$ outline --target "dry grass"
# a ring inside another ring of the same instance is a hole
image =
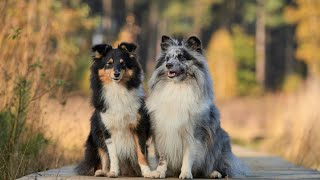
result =
[[[319,107],[320,97],[320,85],[317,81],[312,81],[307,83],[297,92],[289,94],[271,94],[261,97],[251,98],[253,97],[237,99],[220,104],[220,108],[222,112],[222,125],[230,134],[234,142],[254,147],[262,151],[266,151],[278,154],[294,163],[315,169],[320,169],[320,134],[318,130],[320,127],[320,111]]]
[[[56,164],[64,164],[72,162],[73,163],[83,157],[84,144],[89,132],[89,120],[91,115],[93,111],[90,105],[88,97],[78,96],[73,96],[67,99],[66,105],[63,105],[54,99],[50,99],[42,102],[44,111],[44,121],[43,123],[46,130],[45,135],[49,138],[56,142],[56,146],[59,154],[59,156],[66,158],[64,160]]]
[[[32,1],[20,0],[1,0],[0,5],[0,57],[1,61],[0,66],[0,139],[0,179],[15,179],[29,172],[42,170],[49,167],[60,159],[66,159],[58,154],[56,141],[51,141],[44,137],[44,133],[45,129],[41,121],[46,118],[42,116],[43,110],[40,103],[44,95],[49,94],[56,97],[62,97],[63,91],[72,69],[74,69],[75,60],[78,58],[82,48],[87,48],[81,35],[93,27],[94,21],[88,17],[88,7],[82,6],[80,1],[72,1],[73,3],[62,2],[53,0],[44,1],[30,0]]]
[[[309,82],[301,91],[285,99],[283,103],[275,105],[276,110],[273,122],[270,122],[267,133],[270,138],[269,142],[266,143],[266,147],[271,150],[282,155],[289,160],[302,165],[316,169],[320,169],[320,134],[317,129],[320,129],[320,110],[319,106],[320,98],[320,84],[313,83]]]
[[[0,55],[1,59],[0,70],[0,94],[1,98],[0,105],[1,109],[11,103],[13,95],[13,91],[18,77],[24,77],[31,81],[31,96],[35,94],[38,96],[46,92],[45,88],[49,82],[48,80],[57,80],[66,79],[69,75],[70,70],[73,68],[75,59],[79,52],[79,48],[74,42],[71,35],[77,30],[85,26],[89,28],[93,26],[85,20],[88,13],[87,8],[75,9],[64,7],[61,3],[52,0],[46,1],[30,1],[8,0],[4,0],[0,2],[0,27]]]

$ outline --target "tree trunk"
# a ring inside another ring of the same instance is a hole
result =
[[[108,42],[112,42],[116,40],[118,34],[126,21],[125,20],[127,15],[125,9],[126,9],[126,5],[124,0],[103,0],[104,21],[104,28],[106,32],[105,33],[107,37],[106,36],[106,41]]]
[[[150,4],[149,11],[149,17],[148,22],[149,20],[148,27],[149,32],[148,35],[148,48],[147,53],[146,72],[150,75],[153,70],[156,58],[156,51],[158,46],[159,46],[157,42],[159,34],[158,32],[159,16],[158,4],[155,2],[154,2]]]
[[[294,45],[294,28],[291,26],[287,26],[285,29],[285,43],[286,41],[285,50],[285,75],[288,76],[294,73],[294,65],[295,67],[294,58],[294,50],[295,52]]]
[[[266,56],[265,51],[266,53],[266,37],[265,18],[265,12],[264,5],[265,1],[263,0],[257,0],[256,22],[256,79],[259,84],[263,87],[265,86],[265,62]]]
[[[139,5],[141,6],[137,6],[134,12],[140,27],[141,27],[141,31],[137,38],[137,42],[139,45],[139,49],[138,47],[139,53],[139,61],[141,65],[143,70],[146,72],[147,61],[148,55],[148,42],[149,42],[148,38],[148,33],[150,32],[148,28],[148,23],[149,23],[148,19],[149,15],[149,11],[150,2],[148,1],[144,1],[144,2]]]

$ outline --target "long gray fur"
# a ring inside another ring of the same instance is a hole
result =
[[[220,114],[214,102],[213,84],[208,70],[208,66],[202,49],[200,40],[195,37],[191,37],[187,40],[180,42],[169,37],[163,35],[161,46],[162,50],[151,78],[149,81],[150,95],[146,103],[151,116],[151,120],[157,152],[161,155],[158,167],[153,174],[153,178],[163,178],[166,176],[180,176],[180,178],[205,177],[217,178],[219,176],[211,176],[214,171],[220,172],[222,176],[236,177],[248,175],[248,170],[244,164],[232,153],[229,136],[220,126]],[[169,70],[166,66],[167,63],[172,64],[173,72],[182,75],[172,78],[168,77]],[[188,166],[183,165],[183,160],[187,157],[187,162],[191,162],[190,172],[188,172]]]

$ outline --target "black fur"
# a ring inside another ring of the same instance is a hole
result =
[[[104,149],[107,153],[107,148],[105,143],[104,140],[109,138],[111,137],[109,133],[105,128],[101,121],[100,115],[98,110],[95,110],[90,120],[90,133],[87,139],[85,146],[85,159],[81,162],[79,164],[76,168],[76,170],[77,174],[82,175],[94,175],[94,173],[97,169],[97,168],[100,163],[100,158],[98,154],[98,148]]]
[[[92,52],[97,52],[103,56],[105,56],[110,49],[111,51],[112,47],[110,45],[104,44],[96,44],[98,45],[94,45],[92,48]],[[96,58],[95,56],[94,58]]]
[[[189,38],[188,39],[185,44],[186,44],[186,47],[191,48],[189,49],[194,50],[200,53],[202,53],[202,47],[201,42],[197,37],[193,36]]]
[[[132,43],[122,43],[114,50],[110,45],[104,44],[99,44],[92,47],[93,53],[98,53],[93,56],[93,62],[91,66],[91,72],[90,83],[92,92],[91,103],[95,110],[90,120],[90,131],[85,146],[84,160],[79,163],[75,170],[77,174],[82,175],[94,175],[94,174],[101,162],[98,152],[99,148],[104,150],[108,155],[108,151],[104,140],[111,138],[112,134],[107,129],[102,121],[100,113],[108,111],[109,107],[113,105],[108,103],[103,97],[103,83],[99,77],[98,70],[106,68],[107,61],[112,57],[115,61],[119,61],[120,56],[125,62],[126,69],[133,71],[132,76],[124,84],[128,90],[140,88],[142,81],[142,71],[140,65],[136,59],[134,52],[136,45]],[[138,113],[141,118],[137,126],[133,130],[138,136],[139,140],[139,144],[143,154],[147,154],[146,142],[150,135],[150,123],[149,116],[146,109],[143,98],[141,98],[141,105]],[[120,159],[120,171],[121,175],[132,175],[136,176],[141,174],[138,164],[131,164],[125,161],[121,162]],[[116,68],[116,63],[113,68]]]

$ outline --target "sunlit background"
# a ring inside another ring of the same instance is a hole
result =
[[[0,179],[10,179],[34,172],[77,163],[83,154],[83,146],[89,130],[89,119],[93,110],[90,106],[89,68],[91,63],[90,46],[102,42],[117,46],[121,41],[134,42],[139,45],[138,52],[140,62],[145,72],[145,81],[150,77],[158,53],[161,36],[165,34],[177,38],[186,38],[192,35],[198,36],[202,41],[214,83],[217,104],[222,114],[221,124],[229,133],[233,143],[260,151],[277,154],[296,164],[315,169],[320,168],[320,86],[320,1],[316,0],[196,0],[79,0],[0,0],[0,7]]]

